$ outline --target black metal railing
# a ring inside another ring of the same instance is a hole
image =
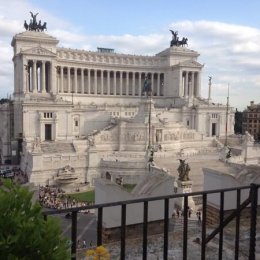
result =
[[[258,191],[260,184],[252,184],[249,186],[245,186],[233,188],[212,190],[182,194],[177,194],[165,196],[138,199],[132,200],[101,204],[92,205],[81,207],[49,211],[44,212],[44,216],[46,219],[48,215],[53,215],[72,212],[71,241],[72,241],[71,250],[72,259],[76,259],[77,239],[77,216],[78,212],[84,210],[97,209],[97,246],[102,245],[102,231],[103,209],[108,207],[121,206],[121,234],[120,238],[121,242],[121,259],[125,259],[126,239],[126,209],[128,205],[136,203],[143,203],[143,259],[147,259],[148,219],[148,210],[149,202],[153,201],[164,200],[164,216],[163,220],[164,226],[163,232],[164,232],[163,258],[168,260],[169,224],[169,200],[183,197],[184,202],[183,215],[183,259],[186,260],[188,255],[188,249],[187,245],[188,237],[188,209],[189,211],[188,198],[191,196],[202,196],[202,212],[201,235],[200,243],[201,245],[201,259],[206,260],[206,253],[207,243],[213,239],[219,233],[218,259],[222,259],[223,247],[223,232],[225,227],[233,220],[235,220],[235,224],[234,259],[238,260],[239,256],[240,246],[239,241],[240,229],[241,211],[246,208],[249,208],[250,214],[250,237],[248,253],[248,259],[255,260],[256,236],[257,214],[257,205]],[[219,215],[217,227],[209,234],[207,234],[207,206],[208,196],[212,194],[219,194],[220,199],[219,204]],[[235,209],[231,210],[227,217],[224,210],[225,194],[226,192],[236,192],[236,200]],[[248,197],[241,203],[241,191],[248,191],[249,193]]]

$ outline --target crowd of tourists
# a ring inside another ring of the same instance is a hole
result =
[[[60,189],[56,187],[51,187],[47,185],[45,186],[40,186],[39,189],[39,201],[42,206],[47,208],[58,209],[63,209],[75,207],[81,207],[89,205],[89,203],[87,202],[80,202],[73,198],[68,195],[64,195],[66,194]]]
[[[1,167],[0,173],[0,177],[7,179],[11,179],[13,181],[17,182],[21,184],[24,184],[28,182],[28,178],[26,173],[24,173],[20,168],[12,167],[14,168],[10,168],[2,169]]]

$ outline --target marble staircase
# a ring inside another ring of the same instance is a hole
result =
[[[72,143],[60,142],[43,142],[45,143],[41,143],[41,149],[43,153],[51,154],[56,153],[75,153],[76,151],[73,144]]]

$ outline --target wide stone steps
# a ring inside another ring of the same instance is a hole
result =
[[[49,142],[44,142],[46,143],[41,143],[41,149],[43,153],[51,154],[56,153],[74,153],[76,152],[73,144],[71,143],[67,143]]]
[[[173,226],[173,231],[176,232],[181,232],[183,231],[184,221],[183,217],[180,216],[179,218],[176,217],[171,220],[171,222]],[[201,224],[199,224],[197,219],[194,218],[196,217],[191,217],[193,218],[188,218],[188,231],[194,230],[198,230],[199,229]]]

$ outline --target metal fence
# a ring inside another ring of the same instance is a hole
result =
[[[177,194],[166,196],[154,197],[100,204],[74,208],[70,208],[59,210],[47,211],[43,213],[46,220],[48,215],[53,215],[72,212],[71,222],[72,220],[71,235],[71,251],[72,259],[76,259],[77,241],[77,214],[83,210],[97,209],[97,246],[102,245],[102,230],[103,209],[108,207],[121,206],[121,237],[120,235],[121,245],[120,258],[125,260],[126,252],[126,209],[128,205],[136,203],[143,203],[143,244],[142,246],[143,250],[142,254],[144,259],[147,259],[148,224],[148,207],[150,202],[155,201],[162,200],[164,204],[164,216],[163,220],[164,226],[163,258],[168,259],[169,225],[169,199],[183,198],[183,250],[182,254],[184,260],[186,260],[188,250],[187,246],[188,236],[188,209],[189,211],[188,198],[191,196],[202,196],[202,217],[201,228],[200,251],[202,260],[206,259],[206,251],[207,243],[213,239],[219,233],[218,255],[218,259],[222,259],[223,249],[223,229],[233,220],[235,220],[235,246],[234,259],[239,259],[240,241],[239,242],[241,215],[241,211],[247,207],[250,211],[250,235],[248,259],[255,260],[256,238],[257,212],[257,205],[258,191],[260,184],[252,184],[249,186],[245,186],[233,188],[213,190],[181,194]],[[219,213],[217,227],[209,234],[207,234],[207,208],[208,202],[207,198],[212,194],[218,194],[219,198],[219,206],[218,211]],[[226,217],[224,210],[225,194],[232,191],[235,193],[236,200],[236,204]],[[247,198],[243,201],[241,201],[241,192],[244,190],[249,191]]]

